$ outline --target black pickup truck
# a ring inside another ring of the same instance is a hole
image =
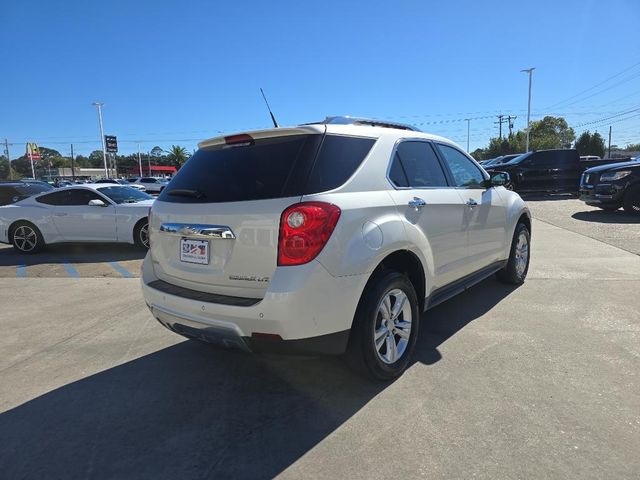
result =
[[[580,198],[588,205],[595,206],[607,211],[615,211],[622,206],[627,213],[640,215],[640,161],[630,161],[591,168],[587,169],[582,176],[580,187]]]
[[[510,176],[510,182],[506,187],[519,192],[563,192],[578,193],[581,175],[586,169],[596,166],[610,164],[619,160],[580,161],[577,151],[573,149],[557,149],[555,150],[542,150],[525,153],[504,164],[486,167],[487,172],[507,172]]]

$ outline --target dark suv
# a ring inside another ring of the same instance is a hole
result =
[[[615,211],[622,206],[626,212],[640,215],[640,161],[631,161],[600,166],[587,169],[582,176],[580,186],[580,197],[587,205],[594,206],[610,211]]]
[[[0,183],[0,206],[8,205],[24,199],[36,194],[44,192],[53,189],[50,186],[40,185],[36,183],[26,183],[19,181],[14,182],[8,182]]]
[[[578,193],[581,174],[589,166],[611,164],[612,160],[604,160],[593,162],[581,162],[577,151],[573,149],[557,149],[553,150],[540,150],[523,154],[505,163],[498,165],[491,165],[484,168],[489,172],[504,171],[510,175],[511,182],[508,188],[520,192],[563,192]]]

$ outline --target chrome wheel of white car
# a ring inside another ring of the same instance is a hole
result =
[[[145,220],[144,222],[139,222],[136,226],[134,230],[134,239],[136,244],[147,249],[149,248],[149,230],[148,221]]]
[[[519,285],[523,283],[526,277],[528,271],[530,259],[530,232],[528,227],[523,223],[518,223],[515,230],[511,247],[509,258],[505,267],[501,270],[497,272],[498,279],[506,283],[515,285]]]
[[[21,222],[13,228],[12,242],[15,249],[22,253],[34,253],[41,249],[43,245],[42,237],[37,227],[27,222]]]
[[[523,229],[519,234],[515,252],[515,266],[516,272],[519,277],[522,277],[526,270],[528,265],[529,255],[529,245],[527,233]]]
[[[419,316],[417,296],[413,285],[405,274],[395,271],[382,270],[374,273],[364,292],[354,319],[347,355],[348,360],[354,368],[365,372],[377,380],[390,380],[402,374],[409,364],[412,351],[415,347],[419,326]]]
[[[398,289],[393,289],[386,294],[379,303],[374,336],[375,349],[380,360],[386,364],[393,364],[404,355],[406,349],[410,338],[412,322],[411,306],[404,292]]]

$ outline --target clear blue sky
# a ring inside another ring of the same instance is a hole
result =
[[[497,131],[495,114],[516,114],[515,128],[522,128],[526,121],[527,76],[519,70],[534,65],[532,111],[536,119],[546,113],[564,114],[572,125],[594,121],[640,107],[640,2],[636,0],[495,2],[477,1],[369,1],[217,2],[175,1],[0,1],[0,140],[10,139],[12,159],[23,153],[27,139],[57,149],[66,156],[72,141],[78,153],[87,154],[100,146],[94,100],[104,101],[105,133],[117,135],[123,153],[135,151],[140,140],[143,150],[179,144],[192,149],[198,141],[216,134],[270,126],[258,88],[264,87],[280,124],[291,125],[342,113],[416,123],[424,130],[446,136],[466,147],[466,123],[459,119],[471,117],[471,149],[484,145]],[[629,114],[615,117],[613,144],[640,142],[640,117]],[[594,86],[629,67],[627,71],[563,104],[553,105]],[[605,133],[609,124],[604,122],[590,128]]]

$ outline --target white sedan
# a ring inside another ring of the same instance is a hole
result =
[[[0,208],[0,242],[12,244],[20,253],[35,253],[47,244],[67,242],[119,242],[135,244],[145,248],[149,247],[148,228],[148,212],[155,199],[149,195],[127,186],[100,184],[86,184],[59,189],[34,196]]]

